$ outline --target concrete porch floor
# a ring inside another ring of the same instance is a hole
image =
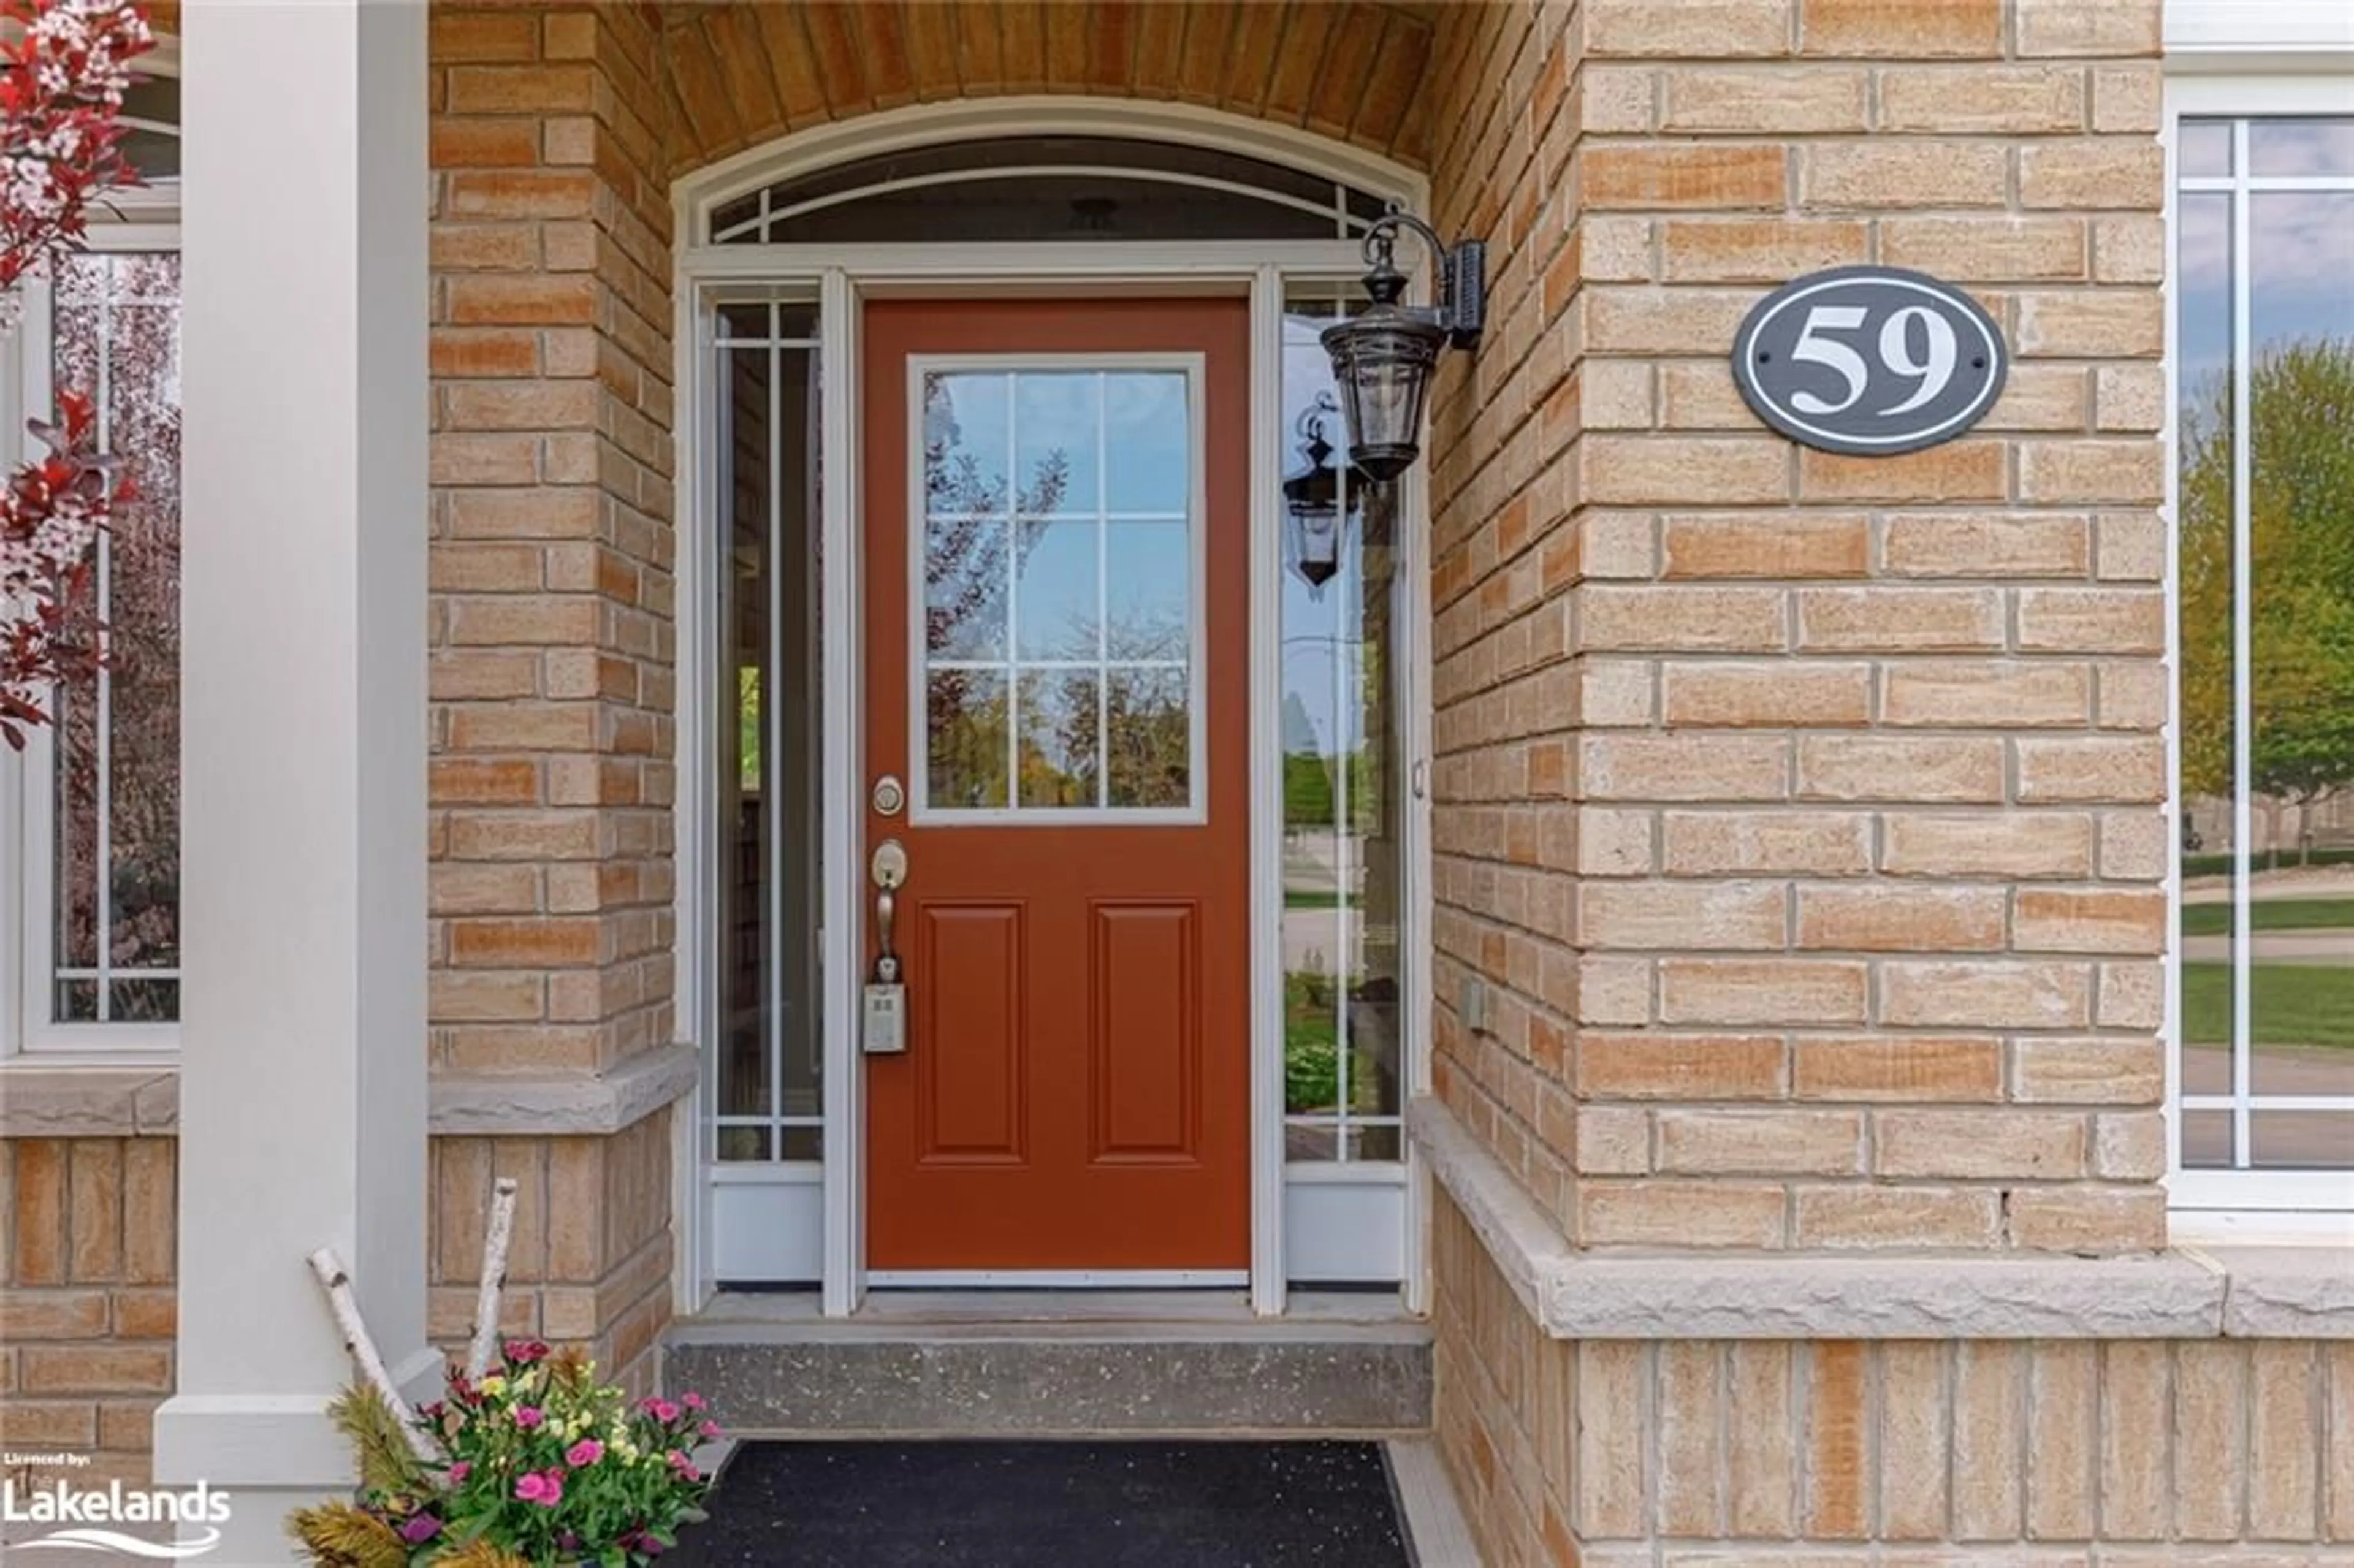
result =
[[[1389,1292],[1298,1291],[1281,1319],[1256,1318],[1241,1290],[896,1290],[872,1292],[855,1316],[823,1318],[815,1291],[720,1291],[702,1312],[676,1320],[663,1337],[664,1386],[710,1397],[735,1438],[960,1436],[1363,1437],[1385,1442],[1399,1500],[1423,1568],[1478,1568],[1479,1558],[1429,1435],[1433,1394],[1431,1331]]]
[[[703,1312],[672,1324],[663,1346],[665,1387],[698,1390],[721,1407],[732,1430],[748,1435],[1128,1436],[1306,1434],[1375,1436],[1429,1430],[1433,1357],[1428,1325],[1401,1314],[1393,1296],[1302,1295],[1284,1319],[1257,1319],[1239,1292],[1066,1292],[988,1290],[877,1293],[851,1319],[822,1318],[813,1294],[723,1293]]]

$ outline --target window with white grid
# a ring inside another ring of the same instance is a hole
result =
[[[162,74],[135,86],[125,101],[126,152],[147,184],[110,196],[90,221],[88,248],[27,288],[23,325],[0,349],[0,459],[10,470],[40,450],[26,431],[27,418],[48,418],[64,394],[87,396],[96,412],[99,449],[130,487],[95,546],[84,630],[102,630],[105,662],[42,694],[52,722],[33,729],[24,751],[0,759],[0,1054],[45,1054],[166,1050],[175,1045],[180,1008],[179,829],[180,449],[177,79]]]
[[[2327,1210],[2354,1207],[2354,90],[2308,102],[2280,82],[2177,84],[2172,126],[2177,866],[2173,1201],[2187,1209]]]

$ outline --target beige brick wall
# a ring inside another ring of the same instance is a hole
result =
[[[454,1351],[463,1345],[472,1323],[493,1182],[513,1177],[520,1189],[502,1317],[504,1331],[584,1346],[606,1375],[641,1393],[652,1388],[655,1339],[672,1316],[672,1252],[669,1118],[656,1115],[611,1138],[438,1138],[431,1147],[429,1240],[429,1330],[435,1341]]]
[[[1580,1563],[1584,1568],[1655,1568],[1659,1563],[1773,1568],[1873,1563],[1915,1568],[2147,1568],[2354,1561],[2354,1343],[2346,1340],[1560,1341],[1543,1336],[1451,1203],[1437,1214],[1438,1436],[1490,1568]]]
[[[90,1457],[75,1477],[140,1483],[148,1478],[152,1412],[175,1385],[176,1142],[170,1138],[111,1139],[0,1139],[0,1446],[19,1453],[72,1452]]]
[[[431,876],[433,1053],[439,1069],[468,1074],[592,1072],[673,1038],[672,805],[674,774],[669,213],[655,33],[638,6],[436,7],[431,21],[434,177]]]
[[[664,139],[669,116],[656,16],[637,5],[436,5],[430,17],[434,408],[431,569],[431,1051],[439,1075],[588,1075],[673,1040],[675,672],[671,216]],[[431,1155],[430,1331],[444,1344],[464,1338],[493,1175],[517,1178],[523,1203],[506,1308],[510,1327],[588,1347],[607,1373],[643,1387],[654,1374],[651,1348],[670,1305],[670,1115],[664,1111],[612,1138],[436,1139]]]
[[[1476,358],[1449,366],[1435,410],[1439,1092],[1583,1245],[2136,1249],[2162,1241],[2159,1011],[2167,831],[2162,801],[2161,258],[2157,0],[1716,0],[1684,5],[1590,0],[1577,7],[1469,6],[1442,18],[1434,82],[1447,103],[1435,160],[1442,230],[1491,238],[1492,326]],[[2005,326],[2018,360],[1999,405],[1967,439],[1911,457],[1865,461],[1797,450],[1746,412],[1724,362],[1737,321],[1770,284],[1819,266],[1869,260],[1928,268],[1966,283]],[[1488,989],[1488,1029],[1466,1032],[1453,1006],[1469,979]]]

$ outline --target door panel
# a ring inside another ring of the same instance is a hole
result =
[[[1248,323],[1244,300],[875,302],[864,313],[865,757],[869,774],[907,781],[907,813],[866,819],[868,843],[896,837],[909,855],[897,928],[909,1003],[907,1054],[869,1059],[868,1266],[878,1270],[1243,1270],[1248,1264]]]
[[[944,905],[935,902],[920,906],[922,968],[931,979],[917,994],[924,1005],[926,1032],[932,1040],[955,1039],[954,1052],[928,1051],[919,1058],[920,1102],[928,1115],[921,1156],[926,1162],[1018,1161],[1024,1157],[1023,1052],[1026,1012],[1023,909],[1017,905]]]
[[[1095,906],[1090,972],[1089,1078],[1097,1086],[1093,1157],[1097,1162],[1198,1160],[1201,1075],[1199,927],[1197,906],[1186,905]]]

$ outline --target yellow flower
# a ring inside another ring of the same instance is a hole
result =
[[[506,1390],[507,1383],[504,1375],[493,1373],[484,1377],[478,1385],[481,1392],[486,1395],[495,1397],[504,1393]]]

